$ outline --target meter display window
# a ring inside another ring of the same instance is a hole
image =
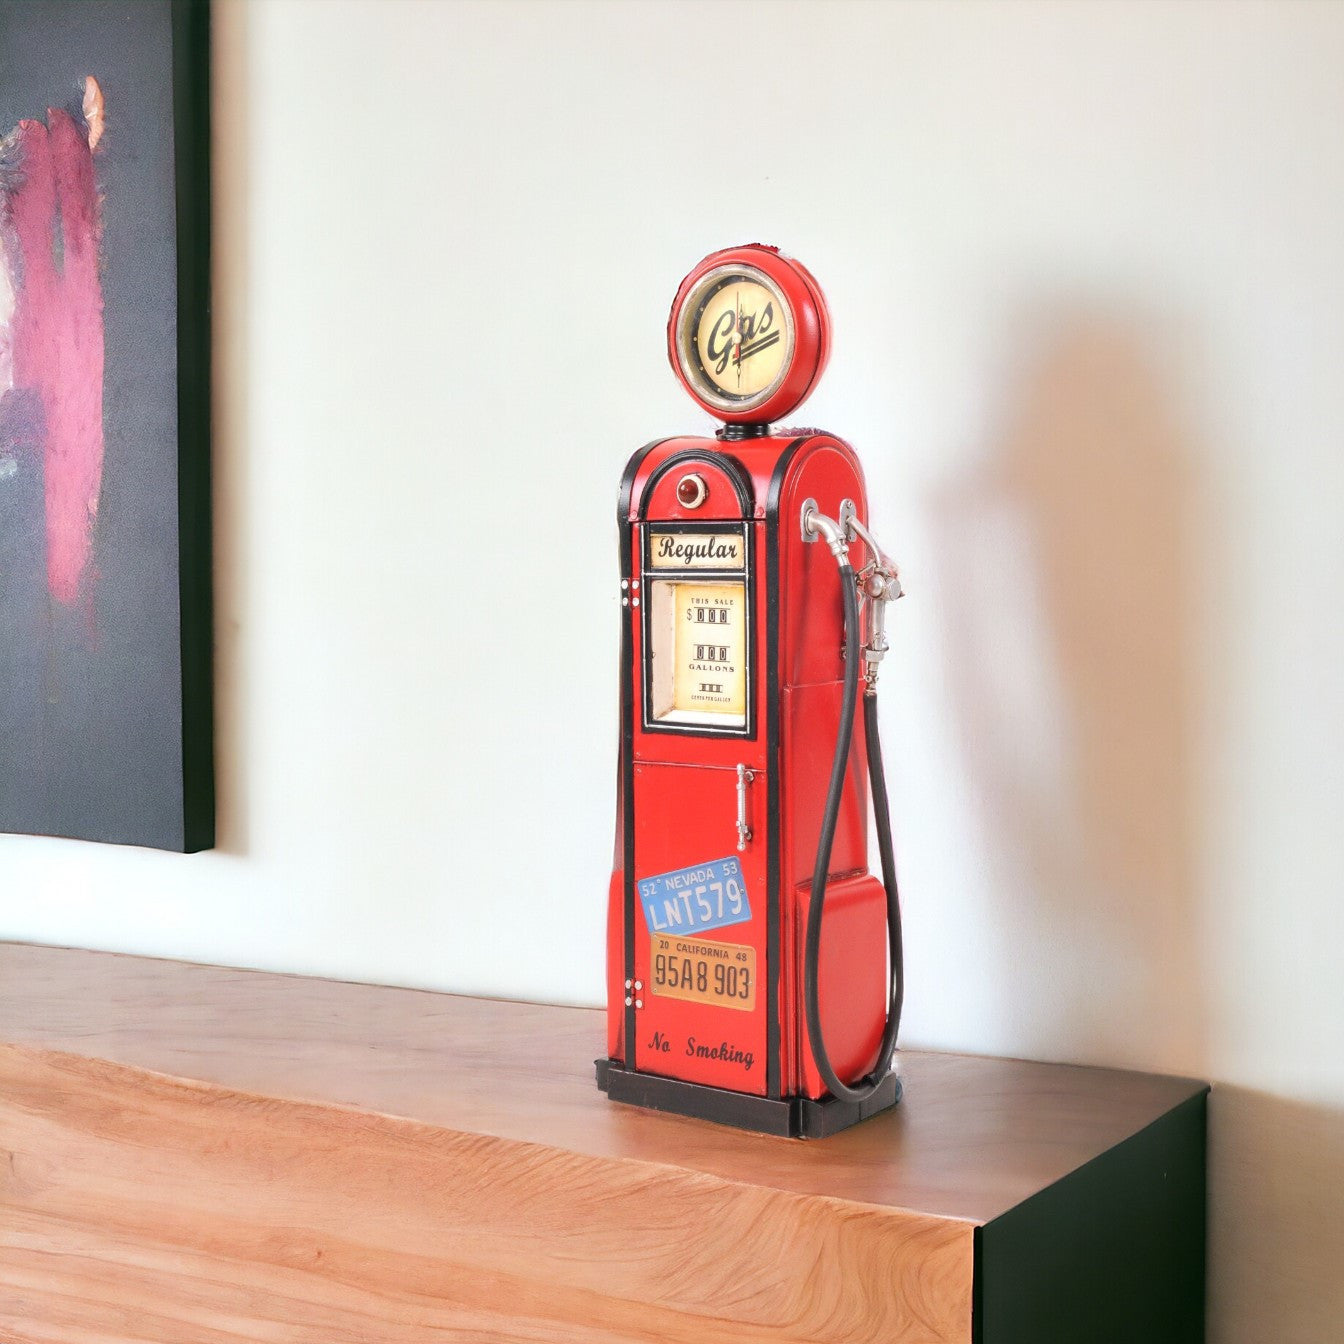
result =
[[[645,728],[747,734],[750,728],[749,699],[751,652],[750,592],[744,535],[740,529],[722,537],[740,572],[735,576],[692,571],[666,575],[655,562],[653,574],[646,568],[645,597]],[[652,554],[666,546],[667,531],[659,531],[650,538]]]

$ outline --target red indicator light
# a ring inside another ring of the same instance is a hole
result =
[[[682,506],[688,509],[698,508],[704,503],[708,492],[704,479],[698,474],[693,473],[682,477],[677,486],[677,499]]]

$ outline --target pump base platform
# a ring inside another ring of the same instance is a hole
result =
[[[860,1103],[850,1103],[830,1097],[820,1101],[800,1097],[773,1099],[628,1070],[619,1063],[606,1058],[595,1060],[598,1087],[613,1100],[655,1110],[699,1118],[741,1129],[783,1137],[822,1138],[835,1134],[896,1105],[902,1094],[902,1080],[894,1073],[888,1074],[871,1097]]]

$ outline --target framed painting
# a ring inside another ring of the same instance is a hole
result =
[[[52,835],[191,852],[214,844],[211,678],[209,454],[209,7],[189,0],[0,0],[0,831]]]

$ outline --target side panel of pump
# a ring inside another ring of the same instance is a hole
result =
[[[844,623],[839,571],[825,543],[803,541],[799,521],[804,501],[812,499],[824,514],[837,518],[843,499],[853,500],[861,517],[867,518],[867,497],[861,469],[851,448],[830,436],[818,435],[797,446],[791,459],[781,461],[771,502],[775,523],[779,622],[776,674],[779,691],[781,822],[780,892],[787,991],[783,997],[785,1074],[792,1093],[819,1099],[826,1092],[813,1062],[803,1011],[803,961],[812,872],[837,732],[842,687]],[[862,712],[858,709],[846,785],[829,866],[819,974],[820,1014],[831,1061],[841,1078],[856,1082],[875,1062],[887,1007],[886,908],[882,884],[868,873],[868,812]],[[851,548],[851,563],[861,567],[865,556],[857,544]]]

